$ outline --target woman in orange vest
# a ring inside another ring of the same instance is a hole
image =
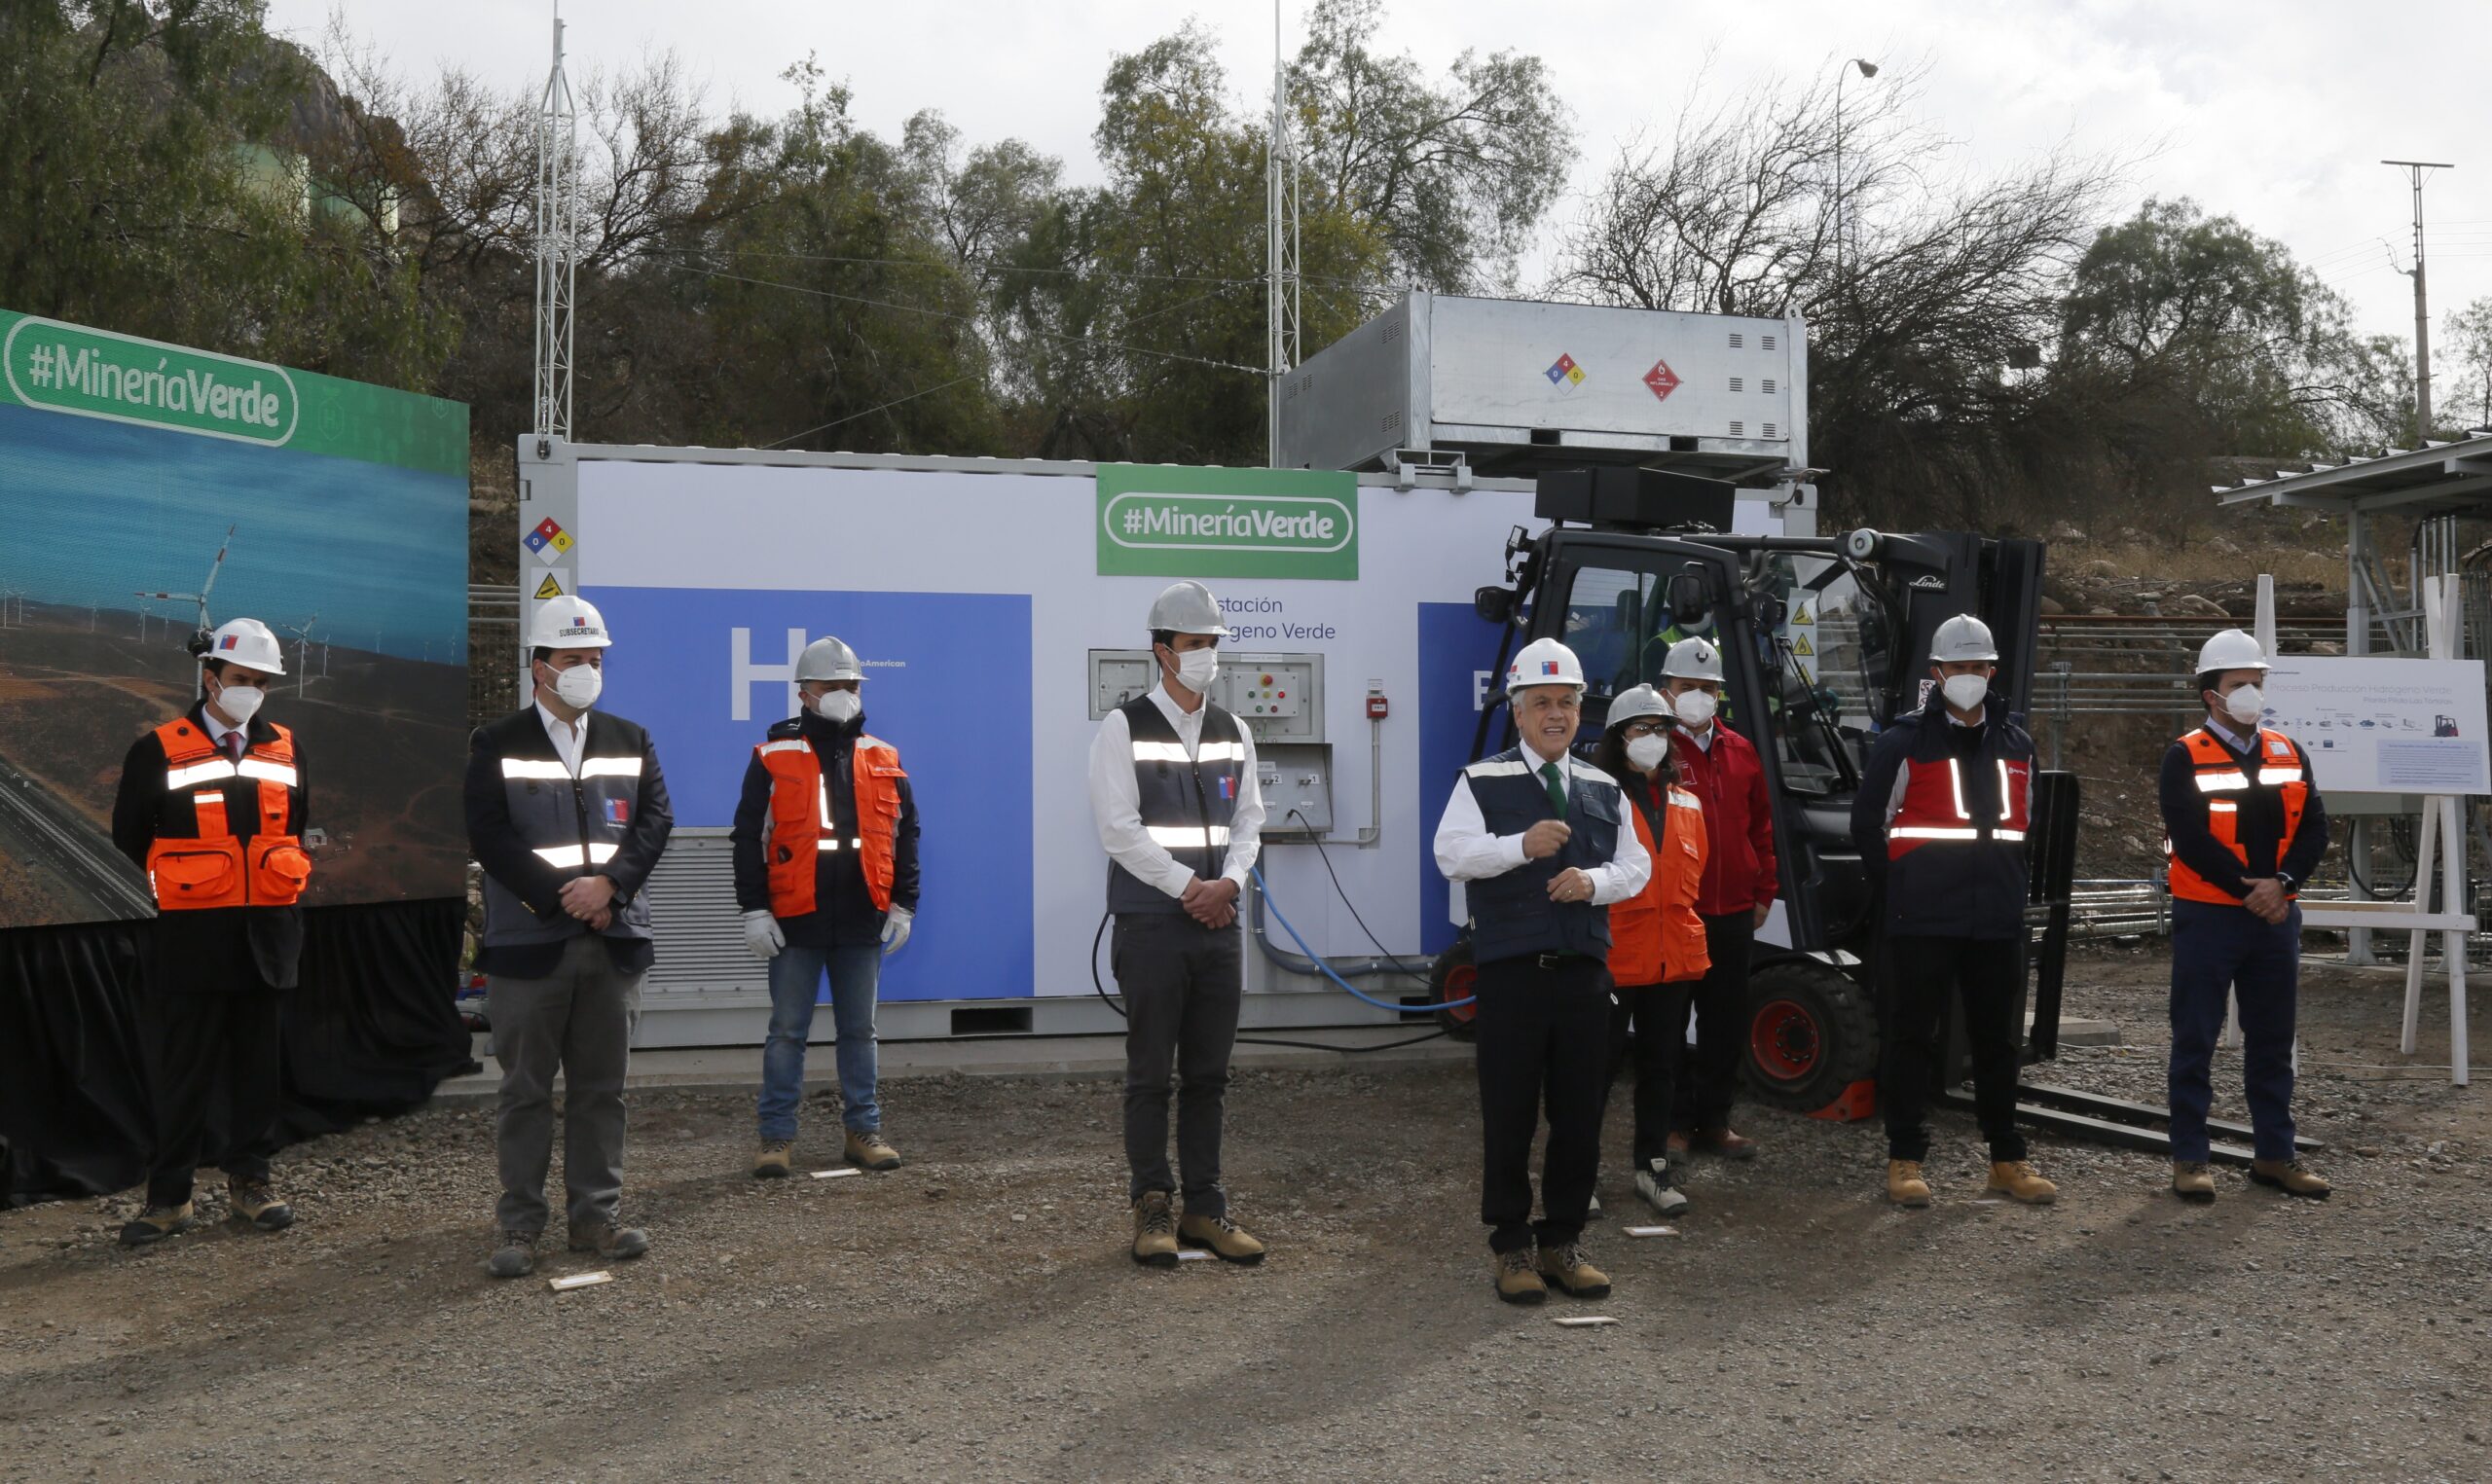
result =
[[[1667,1139],[1673,1090],[1684,1052],[1693,988],[1709,967],[1704,925],[1695,907],[1708,846],[1704,817],[1694,794],[1675,786],[1677,771],[1668,749],[1673,715],[1668,701],[1651,686],[1636,686],[1614,699],[1594,765],[1617,780],[1629,800],[1634,828],[1654,866],[1640,893],[1611,906],[1609,966],[1615,989],[1613,1079],[1631,1043],[1635,1066],[1633,1155],[1636,1192],[1661,1214],[1675,1215],[1688,1207],[1668,1161]]]

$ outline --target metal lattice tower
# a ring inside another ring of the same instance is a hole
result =
[[[575,275],[578,241],[579,200],[575,106],[564,66],[564,24],[557,9],[553,23],[552,64],[540,104],[537,132],[538,164],[535,197],[535,317],[533,429],[540,439],[556,434],[568,438],[572,426]]]
[[[1267,166],[1267,465],[1278,466],[1284,380],[1300,362],[1301,353],[1300,188],[1300,160],[1289,119],[1279,0],[1274,1],[1275,56]]]

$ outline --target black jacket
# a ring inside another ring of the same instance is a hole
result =
[[[788,942],[810,947],[853,947],[878,942],[886,917],[867,893],[859,853],[847,850],[817,852],[815,914],[779,920]],[[732,828],[734,884],[740,912],[766,910],[771,906],[766,861],[772,778],[757,754],[750,757]],[[824,768],[837,834],[845,840],[858,836],[853,770],[855,742],[864,729],[864,718],[837,724],[809,712],[773,725],[766,734],[771,741],[801,737],[812,745]],[[894,844],[893,904],[914,914],[921,896],[920,819],[909,778],[898,779],[901,811]]]
[[[2173,853],[2211,884],[2241,898],[2248,894],[2247,878],[2263,878],[2284,873],[2296,890],[2318,865],[2330,840],[2327,821],[2318,789],[2311,787],[2293,846],[2281,862],[2277,858],[2283,831],[2283,805],[2279,788],[2257,784],[2258,765],[2254,755],[2245,758],[2245,771],[2252,782],[2246,791],[2222,796],[2238,802],[2237,830],[2248,858],[2248,869],[2215,839],[2208,825],[2207,796],[2197,788],[2194,763],[2186,746],[2177,740],[2166,752],[2159,775],[2159,807]],[[2309,759],[2297,743],[2293,743],[2295,758],[2306,779],[2312,777]],[[2231,752],[2220,733],[2206,730]]]
[[[581,874],[602,875],[614,882],[617,916],[640,895],[673,830],[672,811],[655,751],[644,728],[596,709],[589,712],[582,752],[589,756],[637,754],[641,758],[636,808],[612,857],[587,872],[557,868],[538,856],[513,824],[501,763],[506,758],[558,761],[559,755],[532,701],[522,709],[475,730],[464,786],[465,817],[471,854],[483,869],[541,923],[553,924],[566,917],[560,898],[564,884]],[[559,963],[565,942],[479,949],[476,965],[479,972],[524,978],[544,977]],[[609,934],[607,943],[618,970],[639,973],[654,959],[649,939]]]
[[[210,993],[295,988],[304,938],[303,908],[299,906],[238,907],[159,913],[153,930],[142,935],[142,971],[151,989],[171,993]],[[144,872],[150,849],[162,833],[186,834],[197,828],[191,794],[169,795],[165,787],[167,765],[163,746],[152,729],[134,742],[126,755],[113,809],[112,831],[115,846]],[[259,781],[238,778],[225,785],[227,819],[243,829],[259,817]],[[288,832],[300,838],[309,822],[308,773],[298,736]],[[269,720],[254,716],[245,733],[252,746],[273,742],[275,734]],[[193,705],[188,719],[205,731],[204,702]]]
[[[2024,937],[2028,886],[2027,847],[2023,844],[1989,840],[1926,842],[1890,863],[1887,847],[1887,826],[1900,800],[1905,766],[1944,766],[1961,741],[1935,686],[1922,710],[1897,720],[1880,736],[1871,751],[1852,810],[1851,832],[1870,881],[1884,892],[1884,931],[1893,935],[1948,937],[1995,941]],[[2000,809],[1997,761],[2024,763],[2030,791],[2035,748],[2020,722],[1995,694],[1986,701],[1986,716],[1973,765],[1962,769],[1966,808],[1983,830],[1996,828]]]

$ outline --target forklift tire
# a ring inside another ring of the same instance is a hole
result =
[[[1438,956],[1432,965],[1429,982],[1431,1003],[1472,999],[1478,974],[1472,959],[1472,947],[1467,938],[1459,941]],[[1467,1003],[1435,1012],[1438,1024],[1450,1039],[1472,1041],[1476,1032],[1476,1005]]]
[[[1878,1031],[1875,1010],[1865,987],[1828,964],[1791,958],[1756,970],[1748,985],[1751,1008],[1746,1081],[1760,1103],[1793,1111],[1814,1112],[1829,1105],[1853,1083],[1874,1078],[1878,1063]]]

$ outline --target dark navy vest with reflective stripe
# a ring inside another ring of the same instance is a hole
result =
[[[580,777],[574,780],[539,724],[527,741],[530,755],[508,754],[497,760],[513,828],[530,849],[567,880],[588,874],[610,858],[632,823],[640,795],[641,752],[598,712],[586,712]],[[556,909],[559,903],[526,903],[495,877],[485,877],[486,927],[481,942],[490,948],[560,942],[589,930],[586,924]],[[654,930],[645,891],[618,904],[605,937],[650,940]]]
[[[1147,694],[1121,706],[1132,742],[1141,822],[1172,856],[1205,882],[1217,881],[1226,869],[1228,834],[1240,784],[1243,756],[1242,732],[1235,717],[1207,702],[1196,758],[1189,760],[1179,734]],[[1111,861],[1107,904],[1113,913],[1182,913],[1180,901]]]
[[[1465,883],[1477,963],[1542,953],[1563,953],[1605,959],[1610,945],[1608,907],[1585,902],[1557,903],[1548,896],[1549,884],[1566,868],[1592,869],[1608,864],[1616,853],[1623,817],[1621,789],[1605,776],[1573,764],[1565,820],[1572,836],[1557,853],[1491,878]],[[1518,747],[1473,765],[1464,773],[1490,835],[1523,834],[1535,823],[1556,818],[1538,758]]]

